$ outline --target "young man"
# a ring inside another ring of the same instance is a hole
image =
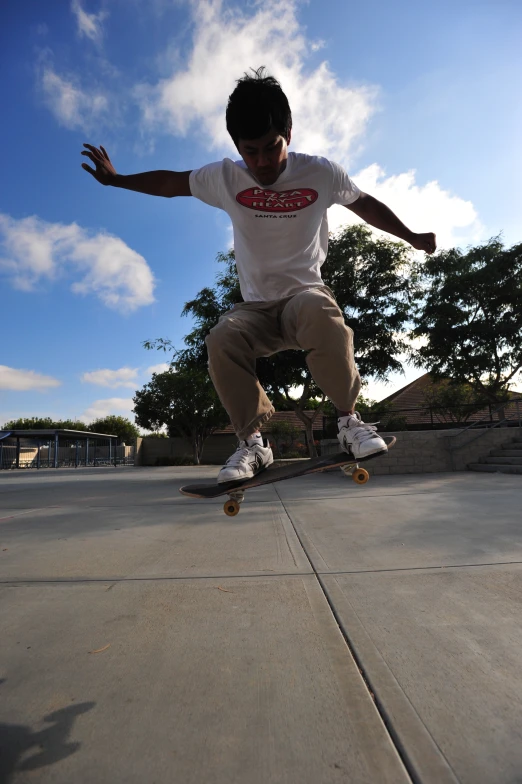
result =
[[[293,122],[288,101],[278,82],[261,69],[239,80],[227,103],[226,125],[242,159],[234,162],[228,158],[189,172],[156,171],[126,176],[117,174],[104,148],[87,145],[83,154],[95,164],[95,171],[86,162],[81,165],[101,183],[158,196],[193,196],[228,213],[233,223],[236,262],[243,302],[222,316],[206,338],[211,378],[239,438],[239,446],[220,471],[218,482],[250,477],[273,462],[272,450],[258,429],[275,412],[255,374],[256,358],[292,348],[307,350],[307,362],[314,380],[338,409],[338,437],[343,449],[358,458],[386,451],[387,447],[373,425],[363,423],[354,408],[361,384],[354,362],[353,336],[330,290],[322,282],[320,268],[326,257],[328,244],[327,208],[334,204],[342,204],[371,225],[390,233],[431,255],[437,247],[434,233],[413,234],[384,204],[358,189],[341,166],[324,158],[288,152]]]

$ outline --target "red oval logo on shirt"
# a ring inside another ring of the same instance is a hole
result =
[[[236,201],[243,206],[254,210],[267,212],[282,213],[298,211],[307,207],[314,203],[318,197],[317,191],[309,188],[302,188],[279,192],[258,187],[252,187],[237,194]]]

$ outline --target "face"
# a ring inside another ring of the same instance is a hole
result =
[[[252,140],[239,139],[238,150],[247,167],[261,185],[268,186],[273,184],[286,167],[290,138],[287,140],[272,128],[265,136]]]

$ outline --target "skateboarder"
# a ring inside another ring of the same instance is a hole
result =
[[[359,189],[341,166],[325,158],[287,151],[291,141],[292,117],[288,101],[278,82],[262,68],[240,79],[229,98],[226,113],[227,128],[242,160],[234,161],[227,158],[192,171],[176,172],[162,170],[124,176],[117,174],[104,148],[86,144],[83,153],[96,167],[81,164],[99,183],[164,197],[193,196],[228,213],[233,225],[236,263],[243,301],[224,314],[206,338],[210,376],[238,436],[239,446],[219,473],[218,482],[250,477],[273,462],[272,450],[258,429],[275,411],[256,377],[255,360],[293,347],[308,351],[306,359],[313,379],[338,410],[338,437],[343,449],[358,458],[387,450],[374,425],[363,423],[354,406],[362,384],[354,362],[353,336],[330,289],[322,282],[320,268],[326,257],[328,242],[327,208],[335,204],[345,206],[368,223],[407,242],[415,248],[431,255],[437,247],[434,233],[415,234],[402,223],[387,206]]]

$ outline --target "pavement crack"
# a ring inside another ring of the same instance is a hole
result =
[[[273,488],[277,495],[294,531],[297,538],[318,582],[320,589],[337,625],[339,632],[344,640],[349,653],[360,673],[362,680],[366,687],[369,697],[373,702],[393,745],[407,772],[414,784],[420,784],[413,765],[391,722],[367,673],[360,658],[355,651],[353,643],[349,638],[328,592],[320,572],[318,572],[304,544],[302,537],[296,527],[277,488]]]

